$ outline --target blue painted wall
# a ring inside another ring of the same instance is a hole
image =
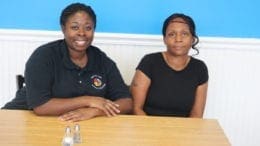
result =
[[[161,34],[162,23],[166,17],[175,12],[180,12],[190,15],[195,20],[199,36],[235,37],[246,38],[260,38],[260,7],[260,0],[193,0],[82,0],[78,2],[83,2],[92,6],[97,15],[98,22],[96,31],[99,32],[125,33],[142,34]],[[2,0],[0,3],[0,14],[1,18],[0,23],[0,29],[22,29],[45,30],[60,30],[59,23],[59,17],[63,8],[69,4],[77,1],[71,0],[20,0]]]

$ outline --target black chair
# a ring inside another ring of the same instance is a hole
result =
[[[16,80],[17,88],[18,90],[25,86],[25,83],[24,76],[19,74],[20,75],[16,75]]]

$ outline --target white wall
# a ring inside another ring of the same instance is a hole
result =
[[[211,38],[201,37],[200,48],[200,55],[197,57],[205,61],[209,69],[209,85],[208,98],[204,117],[217,119],[224,130],[232,145],[237,146],[255,146],[260,145],[260,141],[258,138],[258,132],[260,129],[260,121],[258,104],[260,100],[259,91],[260,75],[260,68],[258,64],[260,60],[260,39],[217,38]],[[2,106],[8,101],[14,97],[16,89],[15,78],[15,74],[23,74],[24,68],[24,64],[34,49],[43,43],[63,37],[60,32],[48,31],[34,31],[12,30],[0,30],[0,60],[1,64],[0,81],[0,106]],[[97,33],[93,44],[98,46],[110,56],[117,64],[127,84],[131,82],[136,65],[144,54],[165,50],[161,36],[120,34],[115,34]]]

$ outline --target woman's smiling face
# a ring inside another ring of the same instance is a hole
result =
[[[69,50],[79,52],[85,51],[91,44],[93,40],[94,34],[94,23],[91,17],[86,12],[82,11],[79,11],[74,14],[70,16],[62,27],[62,32],[63,30],[64,37],[68,46]]]

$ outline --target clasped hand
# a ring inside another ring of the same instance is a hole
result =
[[[103,111],[108,117],[115,116],[119,113],[120,113],[120,110],[118,109],[119,105],[112,101],[107,99],[105,99],[101,97],[90,97],[89,102],[89,107],[97,108]]]
[[[86,97],[88,101],[88,105],[87,107],[83,107],[66,113],[60,116],[61,120],[74,122],[77,121],[85,120],[90,119],[96,116],[100,115],[100,111],[102,111],[106,116],[110,117],[115,116],[120,113],[119,106],[119,105],[112,101],[101,97]]]

